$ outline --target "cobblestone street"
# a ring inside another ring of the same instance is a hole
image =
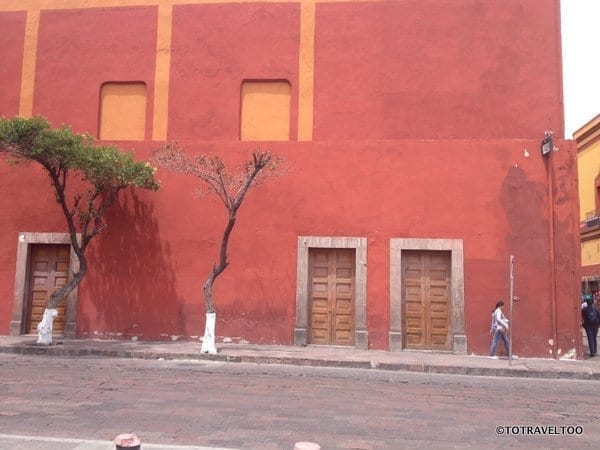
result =
[[[216,362],[71,358],[13,355],[0,355],[0,434],[108,440],[124,432],[136,433],[144,443],[258,449],[291,449],[296,441],[319,442],[323,449],[360,449],[513,447],[579,448],[600,444],[600,427],[596,393],[600,385],[597,381],[526,379],[522,378],[478,377],[354,369],[303,367]],[[555,426],[551,429],[515,430],[517,426]],[[72,448],[63,446],[38,448]]]

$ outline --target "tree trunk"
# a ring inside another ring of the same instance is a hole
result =
[[[204,284],[203,288],[206,310],[206,319],[204,336],[202,342],[201,353],[217,354],[215,343],[215,332],[216,314],[214,308],[212,297],[212,287],[215,277],[216,268],[213,268],[209,277]]]
[[[206,317],[205,332],[203,337],[201,349],[201,353],[216,354],[217,352],[215,344],[215,334],[216,312],[206,313]]]
[[[203,286],[203,290],[206,309],[206,317],[205,332],[201,349],[201,353],[205,353],[216,354],[217,352],[215,345],[215,329],[216,315],[212,295],[212,287],[216,278],[223,272],[228,265],[227,256],[227,249],[230,235],[236,221],[235,215],[235,211],[230,212],[228,223],[224,232],[221,244],[219,263],[218,265],[214,265],[209,276]]]
[[[212,295],[212,286],[216,277],[215,273],[216,269],[214,267],[203,286],[203,290],[205,303],[206,313],[213,313],[215,312]]]
[[[38,324],[37,328],[38,332],[38,339],[36,343],[42,345],[51,345],[52,343],[53,320],[58,314],[57,309],[51,308],[53,309],[45,308],[42,321]]]

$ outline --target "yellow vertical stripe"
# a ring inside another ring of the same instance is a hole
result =
[[[169,87],[172,26],[172,3],[160,4],[158,11],[157,41],[155,74],[154,87],[154,105],[152,135],[152,140],[167,140]]]
[[[298,141],[308,141],[312,140],[313,134],[313,110],[314,88],[314,52],[315,30],[315,0],[301,1],[300,34],[299,69],[299,76],[298,125]]]
[[[40,10],[28,10],[25,28],[25,35],[22,67],[19,112],[20,117],[28,117],[32,116],[35,79],[36,61],[37,48],[40,14]]]

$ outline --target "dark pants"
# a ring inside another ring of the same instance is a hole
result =
[[[599,324],[585,324],[585,329],[588,341],[590,353],[590,356],[595,356],[597,352],[597,335],[599,327]]]

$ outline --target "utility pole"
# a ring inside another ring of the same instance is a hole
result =
[[[510,309],[509,307],[510,315],[509,338],[509,366],[512,362],[512,347],[513,343],[512,332],[514,325],[513,305],[515,297],[514,274],[514,266],[515,260],[514,255],[510,255],[509,260],[509,287]]]

